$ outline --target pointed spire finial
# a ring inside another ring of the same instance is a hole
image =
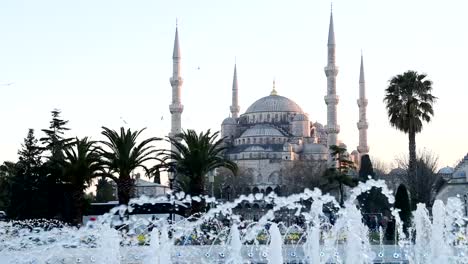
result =
[[[273,88],[270,94],[271,95],[277,95],[278,94],[276,90],[275,84],[276,82],[275,81],[275,77],[273,80]]]
[[[173,56],[173,58],[180,58],[180,49],[179,45],[178,28],[178,22],[176,18],[176,27],[174,43]]]
[[[333,17],[333,8],[331,7],[330,17],[329,30],[328,41],[328,45],[335,45],[335,36],[334,32]]]
[[[364,77],[364,70],[363,61],[363,57],[362,48],[361,50],[361,58],[360,73],[359,81],[360,83],[364,83],[365,82]]]

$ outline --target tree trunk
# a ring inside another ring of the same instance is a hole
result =
[[[73,224],[75,225],[79,225],[82,223],[83,209],[83,202],[84,198],[83,195],[83,191],[80,189],[75,189],[72,191],[73,207]]]
[[[204,212],[205,206],[205,201],[202,199],[204,194],[204,180],[203,176],[201,177],[197,177],[195,182],[192,188],[192,197],[197,196],[200,198],[200,201],[192,201],[192,214],[194,214]]]
[[[132,179],[128,177],[128,178],[119,179],[117,183],[118,190],[118,194],[119,204],[122,204],[127,205],[129,202],[133,188],[134,183]]]
[[[340,201],[340,206],[343,207],[344,207],[344,194],[343,185],[340,181],[339,185]]]
[[[408,134],[409,138],[409,169],[408,173],[411,180],[415,180],[416,174],[416,144],[415,137],[416,133],[415,133],[413,128],[410,125],[410,129]]]

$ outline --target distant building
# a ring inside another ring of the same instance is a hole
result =
[[[164,195],[170,190],[169,187],[164,185],[148,181],[141,179],[139,173],[137,173],[135,179],[134,185],[133,196],[135,198],[139,197],[143,195],[150,197],[155,197]]]
[[[243,113],[240,110],[238,94],[239,90],[236,64],[234,68],[230,114],[221,124],[221,136],[226,139],[224,143],[228,146],[227,157],[249,172],[252,176],[248,192],[263,192],[267,193],[273,190],[278,192],[287,187],[284,179],[284,174],[296,160],[308,161],[318,164],[331,162],[329,147],[333,145],[345,146],[339,138],[340,127],[338,116],[338,109],[339,97],[337,93],[336,81],[338,70],[336,63],[336,46],[333,19],[332,13],[330,17],[327,48],[327,63],[324,69],[327,81],[327,88],[323,87],[324,95],[324,106],[327,110],[326,124],[311,120],[308,114],[304,112],[302,108],[292,100],[278,94],[274,83],[270,94],[257,100]],[[169,108],[171,115],[171,128],[170,137],[182,132],[181,116],[184,108],[181,99],[183,79],[181,75],[181,56],[178,33],[176,28],[173,53],[173,69],[170,81],[172,88],[172,100]],[[359,132],[359,145],[351,157],[356,164],[362,155],[368,154],[367,133],[368,125],[366,111],[368,101],[365,94],[365,85],[363,59],[361,54],[360,73],[356,91],[359,95],[357,102],[359,109],[356,113],[357,128]]]
[[[464,214],[468,217],[468,153],[457,165],[455,168],[446,167],[439,170],[439,174],[445,179],[447,183],[443,186],[437,194],[436,199],[442,200],[445,204],[449,197],[457,197],[457,196],[461,199],[465,206]]]
[[[137,173],[133,176],[134,178],[134,187],[132,195],[132,198],[137,198],[143,195],[150,197],[155,197],[164,195],[168,193],[170,189],[168,186],[141,179],[139,173]],[[117,185],[114,181],[110,181],[113,189],[113,193],[114,197],[118,197],[118,190]]]

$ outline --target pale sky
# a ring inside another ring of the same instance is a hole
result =
[[[52,108],[60,108],[71,129],[68,136],[89,136],[100,141],[101,125],[116,129],[123,125],[136,129],[147,127],[146,136],[166,136],[170,128],[169,104],[171,99],[170,77],[172,69],[172,52],[176,18],[178,18],[182,61],[182,102],[185,106],[182,123],[184,129],[219,130],[222,120],[229,115],[234,60],[237,59],[241,113],[256,100],[270,93],[274,77],[278,93],[295,101],[309,114],[311,120],[326,124],[326,79],[323,69],[326,64],[326,46],[331,1],[300,1],[244,0],[228,1],[86,0],[75,1],[55,0],[1,0],[0,5],[0,118],[2,125],[0,140],[0,161],[17,160],[17,152],[29,128],[35,128],[38,137],[43,136],[39,129],[48,128]],[[338,137],[354,150],[358,143],[358,110],[357,103],[360,53],[363,49],[367,92],[370,155],[391,164],[396,156],[408,153],[407,135],[390,127],[383,102],[384,91],[391,77],[411,69],[426,73],[434,83],[433,94],[439,98],[434,107],[435,117],[416,138],[418,149],[427,148],[440,156],[440,167],[453,164],[468,152],[468,88],[466,76],[468,56],[468,35],[466,31],[468,2],[455,0],[356,0],[352,1],[334,0],[333,5],[339,72],[337,79],[337,92],[340,97],[338,119],[342,130]]]

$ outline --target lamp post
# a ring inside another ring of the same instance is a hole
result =
[[[464,202],[465,212],[465,216],[468,216],[468,193],[464,195]]]
[[[175,179],[176,170],[175,166],[172,165],[171,164],[167,170],[168,173],[169,187],[172,192],[174,188],[173,183]],[[168,197],[170,197],[171,208],[170,213],[170,218],[172,224],[174,221],[174,210],[175,202],[173,197],[172,194]]]

